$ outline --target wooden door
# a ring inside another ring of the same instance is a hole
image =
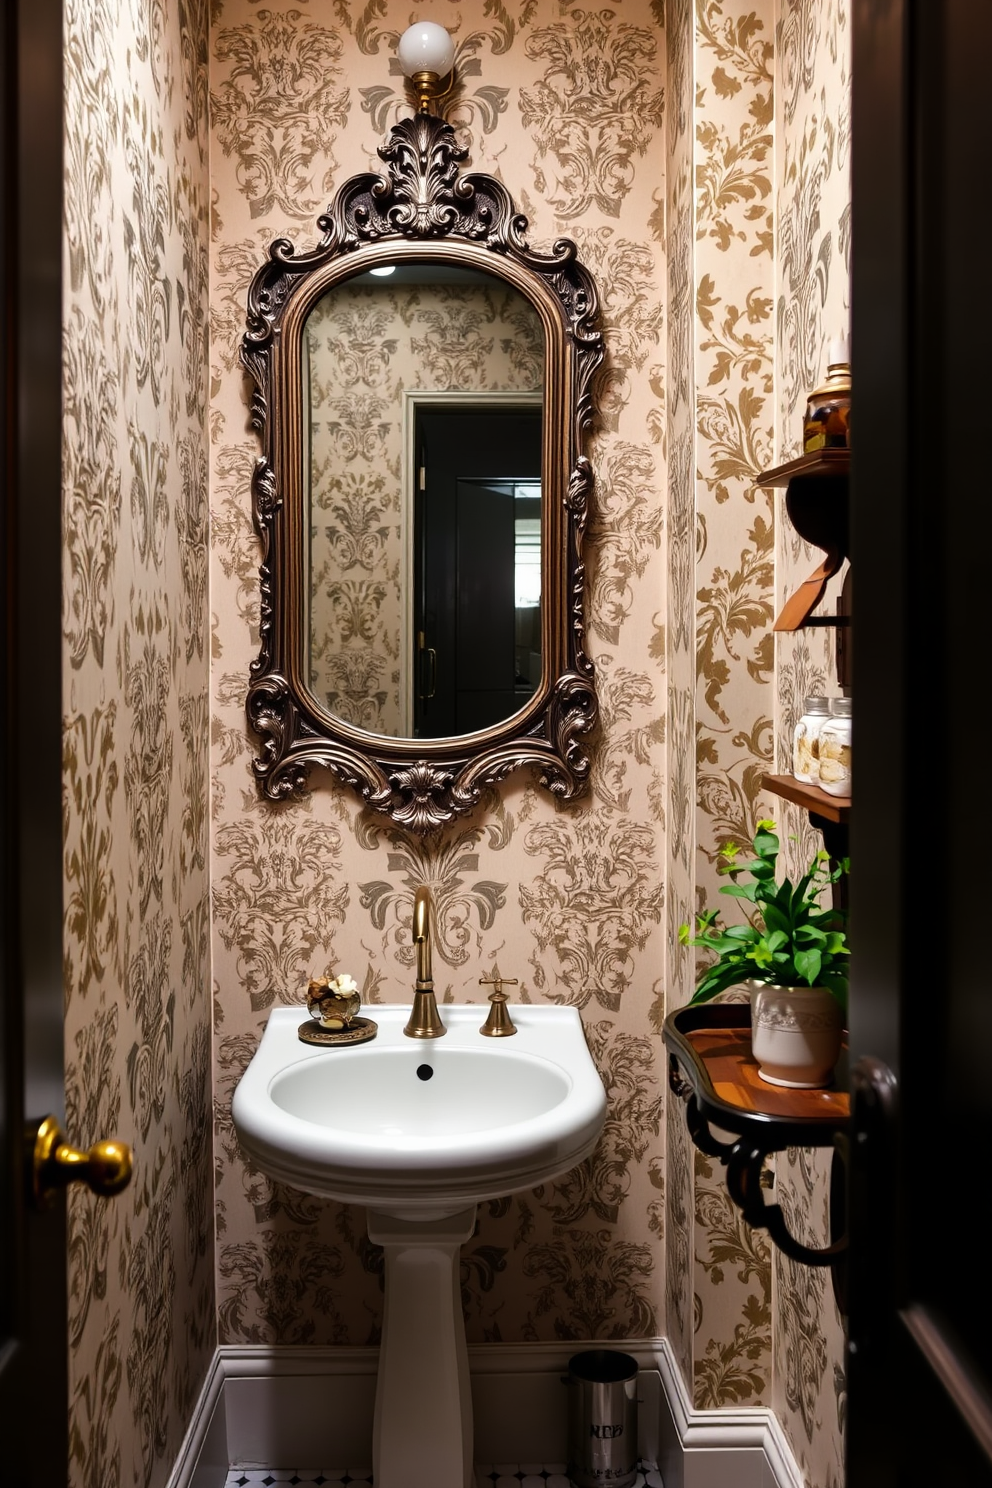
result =
[[[851,909],[852,944],[851,1047],[855,1073],[851,1171],[848,1488],[981,1488],[992,1483],[992,1284],[988,1275],[989,1155],[992,1148],[992,989],[986,943],[989,918],[986,739],[992,503],[986,405],[992,335],[989,275],[992,222],[987,167],[992,6],[951,0],[854,0],[852,554],[854,581],[854,755]]]
[[[0,184],[2,195],[0,258],[2,365],[0,369],[0,509],[4,561],[2,567],[3,639],[0,690],[0,1088],[0,1477],[15,1488],[57,1488],[66,1481],[68,1456],[65,1199],[43,1213],[30,1209],[24,1199],[26,1117],[61,1113],[63,1101],[62,883],[61,860],[61,549],[60,519],[62,14],[58,0],[11,0],[3,8],[0,71]]]

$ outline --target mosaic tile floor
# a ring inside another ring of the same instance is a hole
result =
[[[231,1468],[227,1479],[226,1488],[279,1488],[283,1485],[298,1485],[302,1488],[309,1488],[313,1485],[326,1485],[330,1488],[346,1488],[350,1484],[367,1485],[372,1483],[371,1469],[363,1466],[344,1469],[315,1469]],[[476,1466],[476,1477],[479,1488],[553,1488],[571,1488],[564,1464],[485,1464]],[[642,1463],[634,1488],[663,1488],[662,1479],[653,1464]]]

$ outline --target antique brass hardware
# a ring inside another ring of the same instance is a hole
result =
[[[412,1011],[404,1030],[405,1036],[421,1039],[441,1038],[447,1031],[439,1016],[436,1004],[432,973],[430,914],[432,903],[429,887],[422,886],[416,891],[412,928],[416,954],[417,974]]]
[[[489,996],[491,1007],[487,1020],[480,1031],[484,1036],[495,1037],[503,1037],[515,1034],[517,1030],[506,1008],[507,997],[503,990],[504,985],[518,985],[518,979],[503,978],[499,971],[498,964],[494,961],[492,976],[479,978],[479,985],[492,985],[494,989]]]
[[[84,1182],[94,1194],[103,1197],[113,1197],[129,1185],[132,1171],[132,1150],[128,1144],[113,1139],[97,1142],[86,1151],[72,1147],[65,1140],[57,1119],[47,1115],[36,1128],[30,1125],[26,1128],[26,1140],[29,1148],[31,1197],[36,1208],[44,1208],[59,1190],[74,1182]]]

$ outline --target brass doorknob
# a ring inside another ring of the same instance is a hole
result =
[[[132,1169],[132,1150],[128,1144],[114,1140],[105,1140],[96,1143],[87,1151],[74,1148],[66,1142],[56,1117],[47,1116],[34,1131],[29,1126],[27,1136],[31,1157],[30,1167],[32,1196],[36,1207],[44,1207],[59,1189],[67,1187],[72,1182],[84,1182],[94,1194],[104,1197],[113,1197],[129,1185]]]

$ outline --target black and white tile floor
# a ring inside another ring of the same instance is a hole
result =
[[[344,1469],[316,1469],[230,1468],[225,1488],[282,1488],[286,1485],[298,1485],[302,1488],[309,1488],[313,1485],[324,1485],[328,1488],[344,1488],[353,1483],[361,1488],[372,1483],[371,1469],[363,1466]],[[571,1488],[564,1464],[537,1465],[533,1464],[487,1464],[476,1466],[476,1477],[479,1488],[552,1488]],[[634,1488],[663,1488],[662,1478],[653,1464],[642,1463]]]

